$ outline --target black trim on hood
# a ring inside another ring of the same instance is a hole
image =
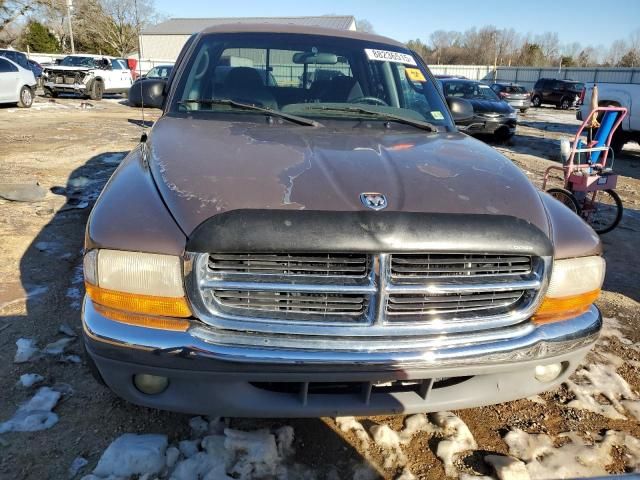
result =
[[[527,221],[515,217],[502,215],[359,211],[355,212],[332,211],[240,209],[222,213],[208,219],[195,228],[188,239],[186,249],[192,252],[331,252],[367,253],[384,252],[447,252],[510,253],[546,256],[553,255],[553,247],[548,237],[539,229]]]

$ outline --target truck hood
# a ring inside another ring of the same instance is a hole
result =
[[[203,221],[222,212],[239,209],[298,209],[344,211],[368,210],[360,201],[360,193],[375,192],[384,194],[389,202],[386,211],[497,214],[514,216],[533,224],[548,235],[549,229],[545,211],[537,191],[524,174],[506,158],[488,146],[461,133],[429,133],[394,124],[387,130],[380,121],[371,123],[337,122],[320,127],[308,127],[278,122],[221,121],[216,119],[164,116],[156,122],[148,141],[150,167],[162,198],[187,236]]]

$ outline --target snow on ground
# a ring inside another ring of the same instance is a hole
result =
[[[61,393],[48,387],[41,387],[30,400],[18,408],[13,417],[9,420],[0,424],[0,433],[10,432],[8,431],[25,432],[36,431],[50,428],[58,422],[58,415],[50,411],[54,408],[61,396]]]
[[[218,417],[208,421],[201,417],[193,417],[190,422],[192,438],[179,441],[169,446],[167,435],[149,434],[139,435],[128,433],[119,437],[111,443],[102,455],[94,471],[82,479],[91,480],[111,478],[129,478],[133,476],[156,476],[163,479],[180,480],[213,480],[236,479],[247,480],[263,478],[282,479],[312,478],[303,466],[288,463],[293,454],[294,430],[286,425],[273,431],[268,430],[244,431],[224,428],[224,424]]]
[[[29,388],[35,384],[43,381],[45,378],[38,374],[31,373],[29,374],[25,374],[21,375],[18,384],[26,388]]]
[[[35,339],[21,338],[16,341],[17,350],[14,359],[14,363],[24,363],[28,362],[36,357],[39,353]]]

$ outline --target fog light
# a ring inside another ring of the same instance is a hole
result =
[[[536,366],[535,371],[535,377],[538,381],[543,382],[550,382],[558,378],[563,371],[562,364],[558,363],[546,365],[540,365]]]
[[[147,374],[136,374],[134,377],[134,384],[138,390],[143,393],[151,395],[158,394],[162,392],[167,388],[170,380],[166,377]]]

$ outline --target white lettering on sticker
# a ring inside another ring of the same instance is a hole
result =
[[[413,56],[399,52],[381,50],[373,49],[365,49],[365,52],[369,60],[383,61],[387,61],[395,63],[399,63],[416,66],[417,64]]]

